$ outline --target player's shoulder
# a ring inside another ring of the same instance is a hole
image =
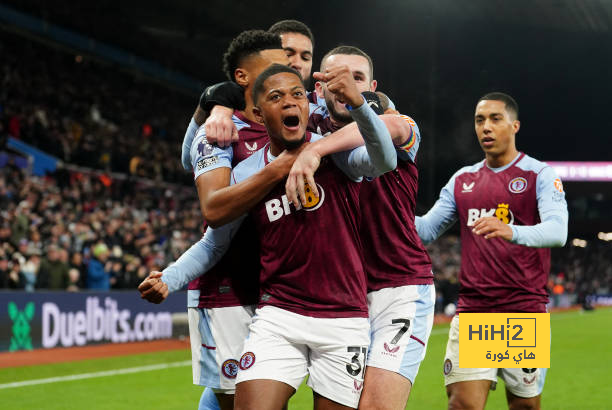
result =
[[[465,166],[456,171],[452,178],[455,178],[467,174],[474,174],[479,172],[483,170],[485,164],[484,160],[482,160],[474,164]]]
[[[548,168],[552,169],[548,164],[542,161],[536,159],[524,153],[523,157],[514,165],[524,171],[528,171],[532,172],[536,174],[540,174],[544,170]]]
[[[267,145],[262,148],[256,151],[251,155],[242,161],[237,164],[233,169],[232,174],[232,182],[237,183],[247,178],[258,171],[265,166],[265,162],[264,157],[267,151]]]
[[[238,131],[239,131],[244,128],[248,128],[251,126],[250,125],[247,119],[243,117],[242,116],[238,111],[237,112],[236,110],[232,116],[232,120],[234,123]]]

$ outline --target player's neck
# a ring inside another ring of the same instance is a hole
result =
[[[275,140],[271,138],[270,141],[270,153],[273,157],[277,157],[281,154],[284,149],[284,148],[280,142]]]
[[[509,164],[516,158],[519,153],[516,148],[512,148],[500,154],[496,155],[490,154],[486,154],[486,158],[487,166],[491,168],[499,168]]]

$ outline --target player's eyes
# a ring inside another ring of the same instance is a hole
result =
[[[270,102],[271,101],[276,101],[280,99],[280,95],[278,94],[274,94],[269,97]]]
[[[310,61],[312,58],[312,56],[308,55],[302,55],[302,60],[306,61]]]
[[[302,91],[296,91],[295,93],[294,91],[294,96],[296,97],[300,97],[304,96],[304,92]]]

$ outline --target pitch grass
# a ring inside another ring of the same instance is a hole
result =
[[[612,390],[610,372],[612,361],[612,309],[602,309],[586,313],[580,311],[552,314],[551,319],[553,338],[551,350],[551,367],[547,377],[542,403],[542,409],[612,409]],[[137,373],[4,389],[0,389],[0,408],[8,409],[195,409],[202,390],[191,384],[191,372],[189,366]],[[182,350],[57,364],[0,369],[0,384],[28,380],[118,369],[161,363],[172,363],[191,359],[188,350]],[[446,398],[443,384],[442,365],[448,329],[448,325],[434,327],[426,356],[419,373],[408,404],[408,409],[446,409]],[[312,394],[309,388],[302,386],[290,402],[290,409],[312,409]],[[497,391],[491,392],[486,409],[506,409],[504,388],[501,381]]]

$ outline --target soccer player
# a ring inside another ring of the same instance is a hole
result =
[[[433,322],[435,294],[430,259],[418,236],[414,222],[418,181],[416,156],[420,142],[420,133],[417,125],[410,117],[402,116],[402,123],[407,129],[408,138],[400,141],[396,147],[397,169],[371,181],[361,183],[359,198],[362,215],[360,233],[363,249],[364,264],[367,275],[369,318],[372,339],[370,345],[360,408],[379,408],[384,402],[384,408],[401,409],[405,407],[421,362],[424,357]],[[358,47],[340,46],[327,53],[321,63],[321,73],[315,73],[315,79],[326,79],[326,74],[343,65],[350,66],[359,91],[375,91],[377,84],[373,76],[372,59]],[[353,121],[341,98],[332,92],[327,82],[316,83],[317,94],[325,99],[329,112],[314,112],[309,121],[309,129],[324,134],[340,129]],[[321,156],[331,153],[320,148],[329,141],[321,140],[308,146],[298,158],[292,169],[287,185],[287,195],[291,201],[298,201],[295,191],[300,189],[302,179],[310,182],[314,171],[310,166],[310,161],[317,164]],[[312,152],[315,160],[308,158]],[[303,164],[307,167],[303,170],[299,167]]]
[[[442,189],[439,199],[428,213],[415,219],[419,236],[427,243],[433,241],[458,219],[460,224],[462,249],[459,298],[456,312],[545,312],[548,299],[546,286],[550,265],[550,247],[563,247],[567,238],[568,211],[562,184],[552,167],[516,150],[515,138],[520,127],[517,102],[507,94],[495,92],[479,98],[475,111],[475,128],[479,144],[485,154],[485,160],[457,171]],[[452,320],[444,363],[444,376],[450,409],[484,409],[489,389],[495,389],[498,375],[505,381],[507,402],[510,409],[538,409],[547,369],[459,368],[459,315]]]
[[[366,142],[366,147],[335,156],[333,161],[324,158],[315,183],[323,194],[316,200],[303,207],[290,205],[284,194],[284,186],[279,185],[250,212],[256,222],[261,243],[262,262],[260,303],[239,363],[236,409],[249,404],[257,408],[278,408],[293,394],[308,370],[317,408],[331,408],[356,407],[361,391],[365,357],[369,340],[365,276],[361,265],[360,246],[357,228],[358,184],[354,183],[362,174],[374,176],[381,172],[367,154],[391,159],[384,171],[396,166],[391,138],[388,132],[372,138],[373,133],[361,125],[368,116],[369,122],[382,124],[363,100],[354,85],[339,87],[345,100],[353,107],[352,116],[362,119],[357,122]],[[271,139],[270,145],[237,166],[233,172],[234,181],[238,182],[273,159],[281,148],[320,138],[305,132],[308,113],[307,102],[303,86],[296,71],[276,65],[262,73],[255,86],[255,99]],[[216,229],[208,230],[202,242],[207,250],[192,260],[202,263],[205,270],[213,264],[236,229],[238,221]],[[330,84],[350,83],[352,76],[347,66],[326,75]],[[190,277],[179,278],[176,272],[165,272],[162,278],[171,290],[176,289]],[[339,135],[355,129],[354,124],[337,131]],[[175,265],[185,264],[184,254]],[[191,269],[187,276],[198,273],[198,269]],[[335,166],[341,167],[347,176],[342,175]]]
[[[192,156],[198,158],[193,165],[195,182],[204,219],[210,225],[221,224],[242,214],[261,199],[269,190],[284,178],[292,161],[290,155],[281,155],[274,164],[241,184],[229,187],[231,167],[268,143],[268,136],[264,126],[254,118],[251,93],[256,77],[272,63],[289,64],[278,35],[259,30],[249,30],[242,33],[232,40],[224,56],[224,69],[227,76],[245,90],[245,110],[234,112],[233,119],[238,129],[240,139],[224,152],[223,158],[213,155],[213,146],[207,143],[204,126],[197,130],[196,143],[190,149]],[[232,408],[235,377],[238,368],[235,364],[241,350],[258,296],[259,250],[250,224],[245,224],[228,253],[209,274],[189,284],[188,299],[188,311],[192,352],[194,384],[207,386],[217,393],[220,406],[224,409]],[[154,286],[159,287],[164,284],[153,276],[138,288],[144,293]],[[202,409],[207,398],[202,395]],[[154,300],[155,296],[151,295],[148,300]]]
[[[311,75],[314,43],[314,37],[309,27],[300,21],[294,20],[282,20],[272,25],[268,30],[271,33],[281,36],[282,46],[289,59],[289,65],[300,73],[305,83],[308,83]]]

